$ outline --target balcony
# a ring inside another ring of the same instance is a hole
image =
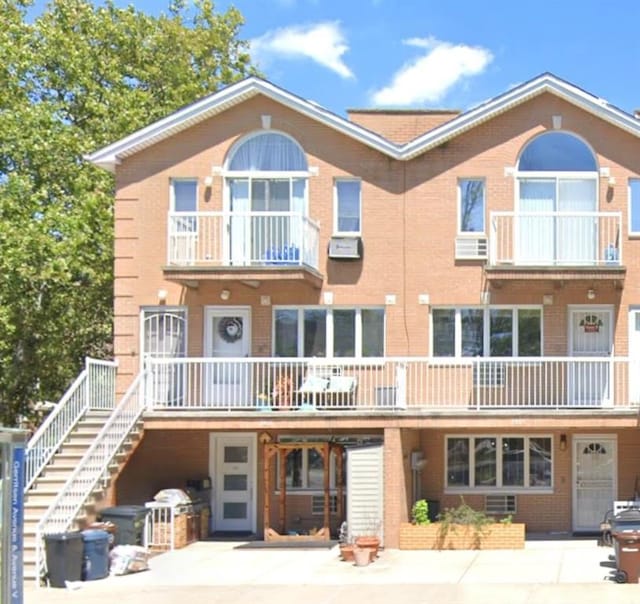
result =
[[[175,280],[222,279],[266,280],[287,278],[307,280],[319,288],[322,278],[319,272],[319,225],[301,213],[285,212],[213,212],[171,212],[168,217],[167,264],[164,268],[165,277]]]
[[[408,357],[354,359],[208,358],[150,359],[146,378],[145,405],[148,410],[257,411],[377,411],[450,412],[494,410],[551,410],[604,409],[615,411],[637,408],[640,401],[640,360],[617,357],[462,358],[426,358]]]
[[[625,270],[622,262],[621,231],[621,212],[492,212],[490,220],[491,228],[489,256],[487,271],[490,278],[521,277],[526,272],[526,278],[620,279],[624,278]]]

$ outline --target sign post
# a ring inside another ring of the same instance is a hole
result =
[[[0,604],[23,604],[23,547],[24,495],[24,472],[26,437],[26,431],[0,427]]]

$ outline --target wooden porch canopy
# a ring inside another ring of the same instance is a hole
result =
[[[343,499],[344,447],[339,444],[328,442],[306,442],[263,443],[264,477],[264,511],[263,516],[265,541],[330,540],[330,459],[331,453],[335,453],[337,464],[336,472],[337,492],[337,513],[339,518],[343,517]],[[324,476],[324,516],[322,529],[312,535],[288,535],[286,527],[286,508],[287,502],[286,479],[286,464],[287,456],[296,449],[315,449],[321,456],[323,460]],[[271,489],[272,461],[277,456],[279,457],[281,470],[279,478],[279,533],[270,526],[271,502]]]

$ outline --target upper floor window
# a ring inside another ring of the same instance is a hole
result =
[[[629,179],[628,187],[629,209],[629,233],[635,235],[640,235],[640,179]]]
[[[433,308],[432,313],[432,355],[439,357],[501,357],[524,356],[541,356],[542,344],[541,308],[488,307],[463,307],[461,308]]]
[[[553,265],[583,265],[597,263],[602,253],[598,233],[594,226],[598,204],[598,175],[596,158],[585,142],[570,133],[553,131],[540,135],[526,145],[520,155],[516,188],[516,209],[518,219],[514,226],[514,247],[512,251],[518,264]]]
[[[229,260],[237,265],[265,262],[298,263],[303,252],[303,236],[308,225],[307,217],[307,193],[308,167],[306,157],[301,147],[293,138],[281,133],[269,131],[256,133],[245,138],[232,149],[227,163],[226,180],[228,207],[231,214],[227,227]]]
[[[458,183],[458,223],[459,233],[463,234],[474,233],[485,233],[485,182],[481,179],[460,179]]]
[[[361,230],[361,181],[353,179],[339,179],[335,181],[335,221],[334,228],[335,232],[349,234],[359,234]]]
[[[175,213],[186,213],[187,215],[183,217],[179,216],[172,222],[173,232],[191,232],[196,230],[196,217],[188,214],[197,212],[197,202],[198,188],[196,179],[171,179],[171,210]]]
[[[330,308],[304,307],[302,308],[279,308],[274,310],[274,337],[275,355],[283,357],[384,357],[385,312],[383,308]]]
[[[528,171],[593,172],[597,170],[596,160],[590,148],[581,139],[567,132],[554,132],[545,133],[537,137],[527,144],[521,153],[518,167],[518,171]]]
[[[283,171],[292,172],[307,171],[308,167],[305,155],[299,144],[291,138],[283,134],[275,132],[261,132],[245,139],[233,150],[228,165],[228,171]]]

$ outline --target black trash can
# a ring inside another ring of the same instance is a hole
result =
[[[438,517],[440,513],[440,500],[427,500],[428,506],[428,517],[431,522],[438,522]]]
[[[48,582],[51,587],[65,588],[65,581],[80,581],[82,577],[83,549],[83,537],[80,531],[44,535]]]
[[[116,527],[116,531],[114,537],[114,545],[144,545],[144,529],[146,516],[150,511],[150,509],[140,505],[121,505],[103,509],[100,513],[100,520],[112,522]]]
[[[86,581],[102,579],[108,576],[109,572],[109,533],[105,531],[97,529],[87,529],[82,532],[83,544],[83,556],[82,579]]]

